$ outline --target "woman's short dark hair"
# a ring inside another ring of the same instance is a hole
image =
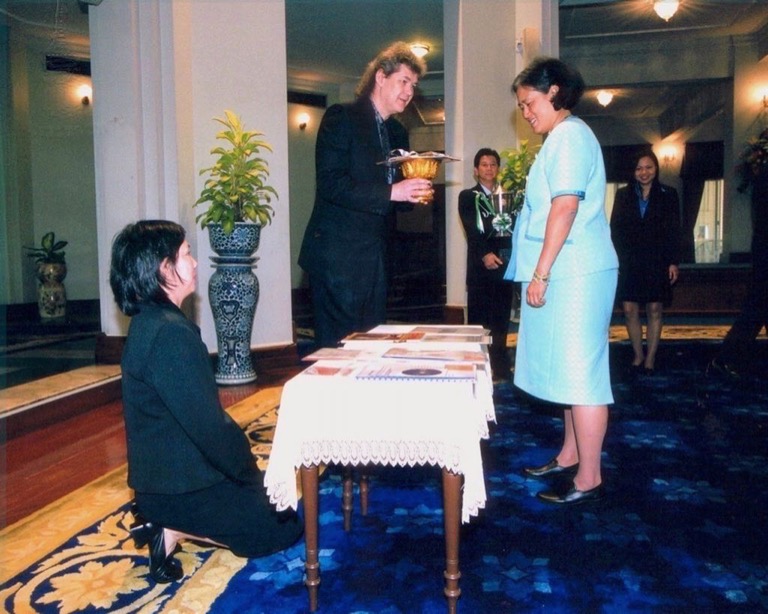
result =
[[[356,88],[355,93],[358,98],[370,96],[373,91],[375,83],[375,75],[380,68],[387,77],[398,71],[401,65],[407,66],[420,78],[426,71],[426,63],[412,52],[409,45],[404,42],[395,42],[377,55],[368,65]]]
[[[124,314],[131,316],[139,312],[141,305],[145,303],[166,303],[170,302],[163,285],[164,281],[161,271],[161,265],[166,258],[174,266],[179,250],[185,239],[185,229],[175,222],[162,220],[143,220],[126,226],[115,238],[112,245],[110,275],[110,283],[116,303]]]
[[[530,87],[542,93],[548,93],[551,86],[555,85],[559,88],[552,101],[555,110],[565,109],[570,110],[578,103],[585,89],[585,83],[581,75],[577,70],[558,59],[545,57],[540,57],[534,59],[525,69],[518,74],[512,85],[512,90],[516,95],[518,88],[523,86]]]
[[[477,151],[474,157],[474,168],[477,168],[480,162],[482,157],[486,156],[490,156],[495,158],[497,165],[500,165],[500,157],[499,153],[495,150],[490,148],[482,148]]]

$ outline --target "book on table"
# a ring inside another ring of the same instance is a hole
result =
[[[347,377],[352,375],[355,371],[356,366],[353,362],[338,361],[319,361],[315,362],[304,370],[301,375],[329,377]]]
[[[452,335],[490,335],[490,330],[480,325],[418,325],[413,328],[411,332],[431,334]]]
[[[487,360],[487,354],[482,350],[432,349],[422,346],[396,345],[385,351],[382,355],[383,358],[438,361],[451,362],[462,362],[478,364],[484,364]]]
[[[342,339],[343,343],[354,341],[398,343],[409,343],[413,342],[424,343],[475,343],[483,345],[489,345],[491,341],[491,337],[480,331],[469,333],[436,333],[424,331],[410,331],[406,332],[355,332]]]
[[[308,362],[312,362],[322,360],[341,360],[345,361],[356,360],[368,360],[378,358],[381,353],[369,350],[345,348],[344,347],[336,348],[329,348],[321,348],[303,357],[301,361]]]
[[[450,382],[475,382],[477,375],[477,365],[470,362],[441,362],[435,361],[423,362],[404,360],[402,361],[386,361],[366,363],[355,373],[355,378],[363,380],[400,380]]]

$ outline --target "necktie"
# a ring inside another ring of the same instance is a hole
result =
[[[376,110],[376,116],[378,132],[382,151],[385,161],[389,156],[391,149],[388,132],[384,120]],[[390,184],[394,183],[395,171],[394,166],[388,165],[386,167],[387,183]]]

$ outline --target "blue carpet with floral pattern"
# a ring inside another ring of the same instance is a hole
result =
[[[615,397],[604,454],[605,500],[562,509],[537,501],[534,493],[549,486],[548,481],[523,478],[521,467],[546,462],[557,450],[562,433],[559,409],[524,397],[507,382],[496,387],[497,423],[483,449],[489,502],[478,518],[461,528],[461,612],[768,612],[768,444],[768,381],[756,375],[737,384],[704,377],[704,367],[717,346],[710,342],[664,342],[655,376],[631,378],[620,373],[629,356],[626,345],[612,344]],[[442,516],[439,471],[426,468],[410,471],[387,469],[373,474],[368,516],[354,515],[352,532],[342,530],[340,472],[328,470],[321,479],[320,510],[321,579],[319,613],[444,613]],[[222,613],[287,613],[308,611],[307,594],[303,584],[303,541],[278,555],[246,561],[224,557],[232,564],[207,569],[208,558],[221,551],[184,544],[185,579],[156,593],[147,583],[145,592],[128,593],[107,607],[94,600],[76,610],[44,595],[54,587],[65,592],[66,577],[47,577],[28,592],[29,609],[9,608],[8,612],[137,612],[206,611]],[[113,554],[124,565],[114,573],[146,578],[146,554],[126,551],[126,507],[80,535],[80,541],[107,528],[115,538]],[[26,590],[30,570],[2,586],[2,607],[10,605],[8,589]],[[756,373],[768,373],[767,346],[761,343]],[[88,556],[67,573],[85,573]],[[64,555],[49,555],[49,568]],[[186,605],[180,607],[177,597],[186,591]]]

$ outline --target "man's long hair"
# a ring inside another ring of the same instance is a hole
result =
[[[392,44],[378,54],[376,58],[369,63],[354,92],[358,98],[370,96],[373,91],[375,83],[375,76],[378,70],[382,70],[385,76],[389,76],[398,70],[404,64],[420,77],[426,73],[427,68],[425,61],[414,54],[407,43],[399,41]]]

